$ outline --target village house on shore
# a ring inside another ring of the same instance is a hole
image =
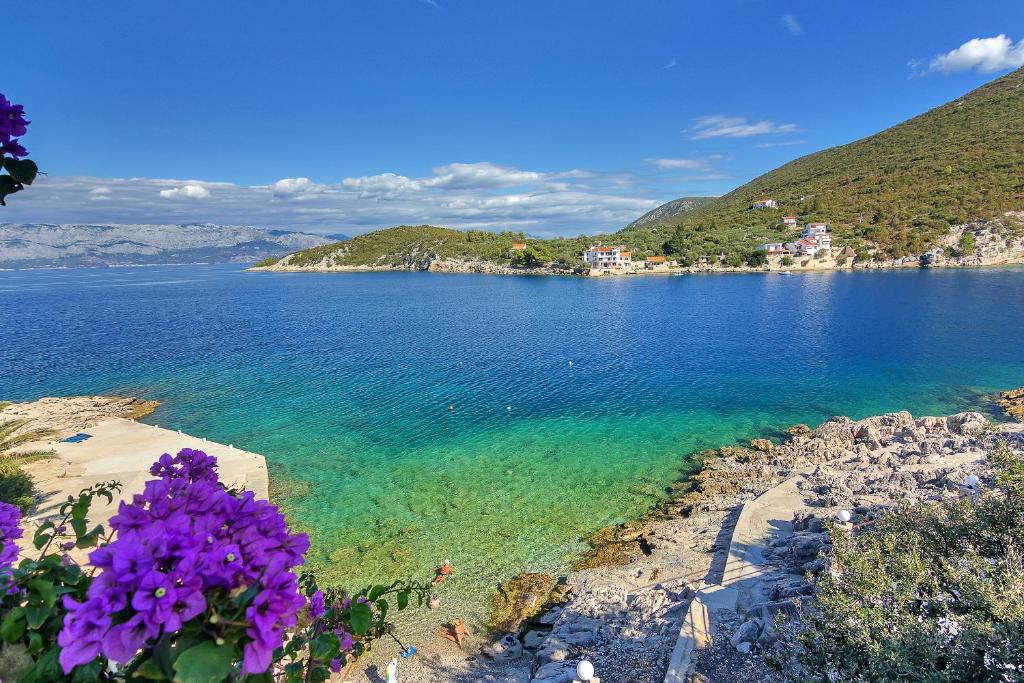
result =
[[[832,257],[832,239],[826,223],[807,223],[801,236],[797,241],[784,243],[778,242],[759,245],[758,249],[765,252],[771,256],[789,256],[794,257],[815,256],[822,254],[828,257]]]
[[[837,251],[834,247],[828,225],[821,222],[806,223],[799,239],[791,242],[764,243],[758,246],[757,250],[766,253],[769,259],[758,261],[764,265],[751,267],[768,270],[792,266],[785,258],[814,258],[815,262],[803,261],[799,267],[830,268],[838,266],[830,260],[834,257],[844,257],[848,260],[855,255],[849,246]],[[589,247],[581,256],[588,275],[621,275],[666,272],[679,269],[680,263],[663,255],[634,258],[632,252],[623,245],[603,245],[597,244]],[[726,265],[727,253],[720,252],[716,254],[702,254],[694,258],[690,269],[713,270]],[[798,219],[794,216],[783,216],[781,222],[784,226],[795,227]]]
[[[678,263],[662,255],[657,255],[634,259],[631,251],[623,246],[594,245],[582,254],[582,259],[590,275],[617,275],[666,272],[673,268],[678,267]]]

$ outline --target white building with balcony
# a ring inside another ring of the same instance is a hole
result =
[[[583,255],[583,260],[591,270],[625,270],[632,267],[631,252],[619,246],[604,246],[596,245],[589,248]]]

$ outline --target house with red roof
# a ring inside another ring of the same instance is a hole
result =
[[[621,246],[615,246],[593,245],[583,255],[583,261],[594,275],[604,272],[624,272],[632,268],[632,253]]]

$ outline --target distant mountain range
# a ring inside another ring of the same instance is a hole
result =
[[[345,239],[344,235],[325,236],[279,230],[270,230],[248,226],[229,226],[210,224],[162,225],[153,224],[0,224],[0,268],[133,265],[165,263],[249,263]]]

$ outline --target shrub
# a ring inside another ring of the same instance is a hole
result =
[[[33,482],[30,476],[24,471],[16,460],[9,458],[0,459],[0,502],[7,503],[16,507],[24,514],[33,503]]]
[[[965,231],[962,235],[958,243],[958,247],[963,254],[973,254],[976,248],[976,243],[973,235],[969,232]]]
[[[754,267],[763,266],[767,261],[767,252],[761,250],[752,252],[748,257],[746,261],[749,266]]]
[[[989,455],[995,474],[994,486],[983,493],[977,503],[967,498],[894,510],[883,516],[871,531],[851,537],[833,531],[833,572],[819,578],[817,606],[804,615],[804,625],[794,641],[800,679],[818,681],[912,680],[917,681],[1018,681],[1024,662],[1024,460],[1002,443]]]
[[[792,266],[795,262],[792,256],[787,255],[782,258],[781,263],[784,266]]]

